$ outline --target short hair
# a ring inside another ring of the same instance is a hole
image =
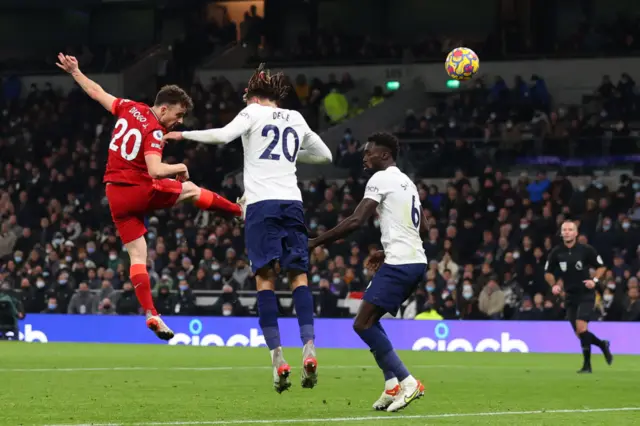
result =
[[[168,105],[180,105],[188,111],[192,110],[194,105],[191,98],[183,89],[176,85],[165,85],[158,91],[154,104],[155,106]]]
[[[399,150],[399,142],[397,138],[393,135],[389,133],[385,132],[377,132],[370,135],[367,140],[379,146],[387,148],[391,153],[393,160],[396,160]]]
[[[281,72],[271,75],[270,70],[266,69],[266,63],[261,63],[249,80],[246,90],[247,99],[252,97],[256,97],[270,100],[276,102],[281,101],[285,99],[290,89],[290,83],[286,76]]]

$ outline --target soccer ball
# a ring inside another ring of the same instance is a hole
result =
[[[445,64],[445,68],[448,74],[452,79],[459,80],[468,80],[472,78],[474,74],[476,74],[479,68],[479,59],[476,53],[471,49],[463,47],[459,47],[452,50],[448,55]]]

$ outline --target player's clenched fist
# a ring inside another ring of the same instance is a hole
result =
[[[380,250],[369,256],[365,263],[365,268],[372,272],[376,272],[384,262],[385,258],[384,251]]]
[[[183,170],[179,172],[175,179],[179,181],[180,182],[184,182],[188,180],[189,180],[189,174],[187,166],[183,164],[180,164],[180,166],[183,166]]]

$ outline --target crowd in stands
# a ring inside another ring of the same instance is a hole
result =
[[[454,168],[461,167],[468,173],[476,174],[485,162],[490,161],[502,165],[514,164],[518,159],[537,156],[554,156],[562,158],[596,158],[605,155],[615,156],[635,154],[635,143],[640,117],[639,100],[634,79],[625,71],[616,82],[606,75],[592,93],[585,93],[581,103],[576,105],[565,105],[552,102],[543,76],[532,75],[528,82],[518,75],[511,86],[498,76],[490,86],[479,78],[472,89],[442,95],[434,94],[435,102],[422,112],[408,110],[404,122],[395,130],[405,143],[406,155],[412,162],[411,167],[420,176],[449,176]],[[411,143],[426,140],[430,143]],[[602,144],[605,139],[611,143]],[[478,163],[478,156],[484,160]]]
[[[560,175],[550,182],[542,172],[534,177],[524,176],[514,185],[499,171],[488,168],[481,173],[479,186],[474,187],[460,169],[444,192],[419,181],[420,194],[431,228],[425,247],[431,263],[424,281],[403,313],[406,317],[434,309],[445,318],[477,319],[482,318],[561,319],[562,299],[551,296],[541,274],[545,257],[555,240],[558,225],[565,217],[580,220],[581,240],[593,244],[611,267],[602,283],[599,316],[605,320],[639,320],[640,316],[637,289],[640,272],[640,183],[624,176],[619,188],[608,188],[595,178],[588,188],[574,188],[569,179]],[[25,312],[135,314],[140,310],[127,275],[127,256],[113,229],[101,182],[111,123],[105,112],[77,90],[62,98],[53,91],[37,89],[21,102],[2,102],[0,153],[2,172],[0,179],[0,287],[22,301]],[[149,267],[159,308],[164,315],[204,313],[222,315],[247,315],[253,307],[242,305],[237,292],[256,288],[246,260],[242,225],[183,204],[169,211],[161,211],[148,219]],[[311,252],[310,284],[317,294],[318,316],[345,315],[337,301],[346,297],[359,298],[373,274],[362,266],[370,252],[379,248],[380,235],[378,218],[346,240]],[[330,183],[320,179],[302,184],[309,232],[313,235],[335,225],[352,211],[362,197],[365,177],[351,177],[342,183]],[[224,171],[233,155],[208,148],[171,144],[166,157],[188,162],[194,180],[234,200],[242,190]],[[191,90],[196,106],[194,124],[205,127],[225,123],[241,105],[236,91],[224,80],[215,80],[206,88],[196,83]],[[214,289],[222,293],[214,306],[197,306],[195,292]],[[289,288],[285,277],[276,284],[281,291]]]

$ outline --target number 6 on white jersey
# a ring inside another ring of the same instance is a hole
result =
[[[117,141],[120,140],[120,154],[125,160],[130,161],[136,158],[141,147],[142,141],[142,134],[138,129],[134,128],[127,130],[128,126],[127,120],[121,117],[116,123],[115,128],[115,132],[108,148],[113,151],[118,151]],[[131,138],[134,138],[132,152],[127,153],[127,145]]]

